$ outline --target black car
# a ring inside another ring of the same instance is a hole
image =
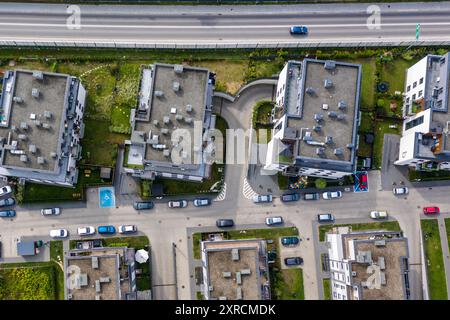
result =
[[[219,219],[216,221],[216,225],[218,228],[229,227],[233,227],[234,225],[234,221],[231,219]]]
[[[303,259],[299,257],[289,257],[284,259],[285,265],[290,266],[299,265],[303,264]]]
[[[285,202],[298,201],[300,199],[300,195],[295,193],[293,194],[285,194],[280,197],[281,201]]]
[[[140,202],[135,202],[133,205],[134,209],[137,210],[141,210],[152,209],[154,207],[154,203],[150,201],[144,201]]]

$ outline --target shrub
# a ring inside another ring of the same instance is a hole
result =
[[[320,178],[315,180],[315,187],[318,189],[322,189],[326,188],[327,184],[327,181],[324,179]]]
[[[385,100],[380,98],[380,99],[377,100],[377,104],[376,104],[378,108],[383,108],[387,105],[386,104]]]

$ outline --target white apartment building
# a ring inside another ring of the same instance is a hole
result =
[[[360,122],[359,101],[361,77],[361,66],[342,62],[305,59],[301,61],[289,61],[280,73],[276,95],[276,104],[272,112],[272,118],[273,124],[272,137],[268,144],[265,170],[279,171],[288,176],[307,175],[335,179],[352,174],[356,171],[356,153],[358,145],[358,137],[357,133]]]
[[[445,170],[450,170],[450,148],[449,125],[450,121],[449,108],[449,100],[450,54],[448,53],[442,56],[436,55],[428,55],[407,70],[403,110],[404,120],[398,160],[394,164],[401,165],[407,165],[419,170],[429,168]]]

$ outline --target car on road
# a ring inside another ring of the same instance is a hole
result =
[[[300,257],[288,257],[284,259],[285,265],[289,266],[302,265],[303,263],[303,259]]]
[[[135,210],[143,210],[152,209],[154,207],[154,203],[151,201],[137,201],[135,202],[134,202],[133,206]]]
[[[234,221],[231,219],[219,219],[216,221],[216,225],[218,228],[229,227],[233,227],[234,225]]]
[[[5,211],[0,211],[0,217],[15,217],[16,215],[16,214],[15,210],[3,210]]]
[[[409,193],[409,189],[406,187],[395,187],[397,188],[393,188],[393,194],[396,195],[405,195]]]
[[[186,200],[178,200],[174,201],[170,201],[168,204],[169,208],[183,208],[187,207],[188,203]]]
[[[78,227],[77,231],[79,236],[90,235],[95,234],[96,230],[95,227],[91,226],[85,226],[83,227]]]
[[[122,225],[118,227],[118,232],[122,234],[133,233],[137,232],[137,226],[135,225]]]
[[[340,191],[334,191],[332,192],[324,192],[322,196],[323,196],[323,199],[327,199],[327,200],[331,199],[335,199],[343,197],[342,196],[342,192]]]
[[[294,26],[290,27],[290,34],[301,35],[309,34],[308,33],[308,28],[305,26]]]
[[[2,196],[12,193],[12,189],[9,185],[7,186],[1,187],[0,190],[0,196]]]
[[[371,211],[370,214],[370,218],[375,219],[387,219],[388,215],[386,211]]]
[[[319,193],[305,193],[304,196],[304,200],[318,200],[320,198]]]
[[[54,230],[50,230],[49,235],[53,238],[66,238],[68,236],[68,232],[67,229],[52,229]]]
[[[211,203],[210,199],[203,198],[205,199],[194,199],[193,202],[194,206],[198,207],[203,206],[207,206],[211,204]]]
[[[326,213],[324,214],[319,214],[317,215],[318,221],[319,222],[333,222],[335,220],[334,217],[331,213]]]
[[[272,202],[273,199],[272,195],[268,194],[270,195],[255,195],[252,199],[254,203],[261,203]]]
[[[41,214],[45,216],[52,215],[59,215],[61,212],[60,208],[43,208],[45,209],[41,209]]]
[[[427,207],[424,207],[423,209],[423,213],[426,215],[432,215],[439,214],[440,212],[440,208],[436,206],[431,206]]]
[[[110,225],[105,225],[107,226],[99,226],[98,229],[98,233],[101,234],[115,234],[116,232],[116,230],[114,226]]]
[[[274,225],[278,225],[283,224],[283,218],[280,216],[277,216],[273,217],[268,217],[265,219],[266,225],[270,226]]]
[[[7,206],[11,206],[15,204],[15,199],[13,198],[9,198],[1,200],[0,201],[0,207]]]
[[[285,194],[281,195],[280,200],[283,202],[287,202],[296,201],[300,200],[300,195],[296,193],[292,193],[294,194]]]
[[[283,237],[281,240],[282,245],[285,246],[294,246],[298,244],[299,242],[299,238],[294,236],[289,236],[291,237]]]

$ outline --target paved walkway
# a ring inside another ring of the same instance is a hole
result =
[[[448,239],[445,225],[445,221],[444,216],[440,215],[438,218],[439,231],[440,235],[441,244],[443,255],[444,267],[446,276],[447,294],[449,301],[450,299],[449,291],[450,287],[450,256],[448,243]]]

